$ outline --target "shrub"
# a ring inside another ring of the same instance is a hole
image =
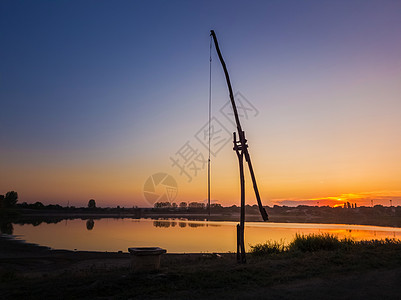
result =
[[[267,242],[254,245],[255,246],[250,245],[251,251],[249,252],[253,255],[258,256],[262,256],[272,254],[277,254],[286,251],[287,246],[285,246],[283,241],[278,242],[276,241],[267,241]]]
[[[319,234],[312,234],[308,235],[300,234],[296,234],[294,239],[287,247],[283,241],[278,242],[274,241],[269,241],[251,246],[250,254],[257,256],[263,256],[273,254],[277,254],[291,251],[312,252],[324,250],[342,250],[361,249],[361,247],[365,249],[381,247],[393,248],[395,250],[401,250],[401,240],[393,238],[387,238],[383,240],[369,240],[355,241],[350,238],[339,239],[336,235],[328,233],[323,233]]]
[[[321,234],[312,234],[308,235],[300,234],[296,234],[295,239],[291,242],[289,246],[289,250],[295,251],[299,250],[300,251],[305,252],[309,251],[310,252],[322,250],[333,250],[338,249],[342,247],[342,243],[337,236],[329,233],[325,233]]]
[[[380,246],[394,247],[398,247],[401,246],[401,240],[393,238],[387,238],[383,240],[366,240],[360,241],[359,240],[358,245],[364,246],[368,248],[374,248]]]

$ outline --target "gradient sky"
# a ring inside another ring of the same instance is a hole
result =
[[[190,183],[172,163],[170,158],[177,158],[177,151],[187,142],[207,158],[207,151],[194,136],[208,121],[209,57],[210,29],[215,29],[231,78],[234,91],[240,92],[259,112],[242,119],[263,202],[267,205],[338,204],[349,201],[362,205],[379,204],[401,204],[401,1],[80,1],[4,1],[0,1],[0,194],[16,189],[21,201],[65,204],[84,206],[93,197],[99,206],[149,206],[143,195],[144,183],[153,173],[164,172],[174,177],[178,185],[177,201],[203,201],[206,197],[206,169],[201,169]],[[237,159],[230,140],[212,159],[212,199],[224,205],[239,204],[239,191]],[[229,99],[223,72],[213,48],[212,68],[213,116],[231,133],[235,128],[220,111]],[[253,205],[255,200],[247,177],[247,203]]]

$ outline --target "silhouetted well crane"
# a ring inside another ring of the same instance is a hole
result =
[[[246,263],[244,240],[245,210],[245,190],[244,167],[243,159],[247,162],[252,181],[255,194],[261,215],[264,221],[268,221],[268,215],[262,204],[250,157],[248,150],[247,140],[245,138],[245,133],[242,129],[240,122],[229,76],[224,60],[220,51],[217,39],[213,29],[210,34],[212,36],[219,59],[222,65],[224,71],[227,84],[228,85],[229,95],[233,110],[238,134],[238,141],[235,131],[233,135],[234,150],[238,156],[240,176],[241,198],[241,203],[240,222],[237,226],[237,260],[241,263]]]

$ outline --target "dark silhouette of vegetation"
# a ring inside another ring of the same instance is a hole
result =
[[[283,242],[271,241],[267,241],[267,242],[254,245],[251,245],[251,253],[256,256],[261,256],[271,254],[277,254],[286,251],[286,247],[287,248]]]
[[[156,220],[158,221],[153,221],[153,225],[154,227],[163,228],[167,228],[171,226],[171,222],[167,221],[160,221]]]
[[[33,205],[33,208],[36,209],[43,209],[45,207],[43,203],[39,202],[35,202]]]
[[[187,226],[187,223],[183,222],[179,222],[179,227],[184,228]]]
[[[17,205],[18,197],[18,193],[14,191],[11,191],[7,192],[4,199],[5,207],[15,207],[16,203]]]
[[[96,201],[94,199],[90,199],[88,203],[88,208],[92,209],[96,208]]]
[[[87,230],[92,230],[94,227],[94,220],[92,219],[88,219],[86,223],[86,226]]]
[[[282,241],[281,242],[271,241],[250,246],[252,255],[261,256],[281,253],[286,252],[311,252],[324,251],[345,250],[349,251],[353,249],[358,250],[362,248],[374,248],[379,246],[401,248],[401,240],[397,239],[391,239],[387,238],[382,240],[368,240],[358,241],[348,238],[339,239],[336,235],[328,233],[324,233],[320,234],[311,234],[307,235],[301,234],[297,234],[292,242],[287,245]]]
[[[352,239],[345,238],[340,240],[336,235],[328,233],[324,233],[320,234],[312,234],[306,235],[300,234],[296,234],[294,240],[289,244],[288,249],[294,251],[296,250],[304,252],[308,251],[311,252],[323,250],[335,250],[349,245],[353,243]]]
[[[10,190],[5,196],[0,194],[0,217],[4,220],[10,221],[21,220],[21,215],[26,216],[34,215],[38,217],[56,214],[66,219],[74,218],[115,217],[122,217],[139,218],[143,217],[160,218],[173,218],[182,217],[193,220],[213,220],[238,221],[240,209],[237,205],[225,207],[217,203],[211,204],[211,217],[207,216],[208,211],[203,202],[180,202],[179,204],[167,202],[156,202],[153,208],[140,208],[136,207],[126,208],[118,206],[114,207],[97,207],[95,199],[90,199],[86,207],[64,206],[57,204],[51,204],[45,205],[41,202],[30,203],[24,202],[18,204],[18,193]],[[373,207],[359,206],[350,203],[340,207],[300,205],[296,207],[274,205],[273,207],[265,206],[271,222],[300,223],[327,223],[371,225],[401,227],[401,206],[389,206],[377,205]],[[245,205],[246,221],[261,221],[258,205]]]
[[[14,191],[8,191],[4,197],[4,195],[0,195],[0,208],[8,209],[9,208],[13,208],[16,206],[18,199],[18,193]]]
[[[0,225],[0,231],[2,234],[6,234],[11,235],[13,234],[13,230],[14,230],[12,223],[8,222],[1,222]]]
[[[191,202],[188,204],[188,208],[191,209],[205,209],[205,204],[203,203],[195,202]]]
[[[188,226],[192,228],[203,227],[206,225],[203,223],[188,223]]]
[[[157,202],[154,204],[154,208],[160,208],[165,209],[172,208],[172,206],[170,202]]]

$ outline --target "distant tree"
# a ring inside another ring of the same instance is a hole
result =
[[[182,209],[186,209],[187,207],[187,203],[185,202],[181,202],[179,205],[180,208]]]
[[[0,209],[4,207],[4,195],[0,195]]]
[[[63,207],[58,204],[53,205],[55,204],[50,204],[46,206],[47,209],[56,210],[61,210],[62,208]]]
[[[157,202],[154,204],[154,208],[171,208],[171,203],[169,202]]]
[[[22,208],[28,208],[29,206],[27,202],[24,202],[18,205]]]
[[[13,191],[9,191],[9,193],[8,191],[2,201],[3,203],[2,207],[3,205],[6,208],[14,207],[16,204],[18,200],[18,196],[17,192]]]
[[[196,202],[193,202],[189,203],[188,207],[191,208],[197,209],[201,209],[205,208],[205,204],[203,203]]]
[[[32,208],[36,209],[40,209],[44,208],[44,207],[43,203],[39,202],[34,202],[36,203],[32,204]]]
[[[96,203],[94,199],[90,199],[88,203],[88,208],[96,208]]]
[[[211,208],[215,208],[214,209],[218,208],[222,208],[222,205],[217,203],[213,203],[215,204],[211,204]]]

